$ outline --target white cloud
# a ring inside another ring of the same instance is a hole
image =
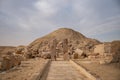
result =
[[[5,38],[6,42],[9,37],[7,36],[6,35],[12,36],[16,36],[12,38],[16,38],[17,36],[17,40],[15,39],[13,39],[13,43],[19,39],[22,39],[22,37],[27,41],[28,39],[33,40],[36,38],[40,37],[52,31],[53,30],[57,29],[57,28],[62,26],[75,29],[76,30],[81,32],[87,36],[92,36],[101,34],[106,33],[120,29],[119,25],[120,23],[120,17],[118,9],[114,3],[111,2],[115,2],[111,0],[108,2],[109,1],[100,1],[98,2],[94,0],[90,1],[91,0],[20,0],[19,2],[16,0],[2,0],[2,3],[0,3],[0,18],[1,22],[0,26],[0,30],[2,33],[2,30],[7,32],[8,32],[8,34],[6,33],[2,34],[5,35],[3,38],[4,39],[0,39],[4,41]],[[14,33],[14,31],[16,32],[11,35],[9,35],[10,30],[9,32],[8,28],[7,31],[4,29],[9,27]],[[17,35],[23,32],[23,31],[25,32],[21,35]],[[110,5],[106,5],[106,3],[104,2],[107,2],[107,4],[112,4]],[[24,3],[28,1],[30,2],[28,3]],[[24,35],[24,34],[28,34],[29,35]],[[2,16],[1,14],[2,11]]]
[[[120,30],[120,16],[119,14],[115,15],[112,14],[120,13],[120,11],[113,1],[112,0],[110,1],[111,5],[104,5],[109,2],[105,1],[104,0],[102,4],[102,1],[94,1],[84,0],[86,1],[80,0],[76,0],[78,1],[74,1],[73,6],[74,14],[75,14],[82,19],[79,22],[79,26],[83,33],[88,36],[98,35],[111,32],[112,31]]]
[[[120,24],[119,26],[120,20],[120,16],[114,16],[114,17],[104,20],[100,23],[93,26],[94,27],[89,28],[89,30],[85,33],[88,35],[98,35],[111,32],[114,31],[120,30]]]
[[[40,14],[41,13],[44,15],[49,16],[54,15],[57,11],[56,6],[53,6],[55,5],[51,3],[46,0],[41,0],[35,3],[35,7],[39,10],[40,10]]]

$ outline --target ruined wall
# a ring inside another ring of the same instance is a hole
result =
[[[52,60],[56,60],[56,53],[57,41],[55,38],[54,40],[52,40],[50,47],[51,54],[51,58]]]
[[[95,45],[94,52],[95,53],[99,53],[100,55],[104,55],[105,50],[104,49],[104,44],[98,44],[100,45]]]

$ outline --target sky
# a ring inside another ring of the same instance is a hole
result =
[[[74,30],[78,31],[87,37],[96,39],[101,41],[104,42],[116,40],[120,40],[120,0],[0,0],[0,46],[10,46],[27,45],[36,39],[45,35],[53,31],[63,27],[68,28],[74,29]]]

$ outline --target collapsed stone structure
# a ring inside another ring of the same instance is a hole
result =
[[[13,52],[9,51],[5,53],[5,54],[0,57],[0,70],[5,71],[3,70],[8,70],[12,68],[21,64],[21,61],[25,60],[29,57],[26,56],[28,56],[27,51],[28,53],[27,47],[23,46],[19,46],[15,48]]]
[[[120,53],[119,49],[120,51],[120,46],[118,46],[120,43],[119,41],[114,41],[112,42],[111,42],[107,43],[109,42],[100,44],[99,45],[95,45],[94,50],[92,54],[90,54],[89,58],[90,58],[94,59],[92,58],[96,59],[94,58],[99,59],[101,65],[102,64],[111,63],[115,62],[115,63],[119,62],[120,64]]]
[[[103,56],[111,55],[111,44],[103,44],[105,43],[97,45],[96,45],[94,49],[94,53],[98,53]]]
[[[42,54],[46,52],[48,53],[48,52],[52,54],[51,57],[55,52],[58,58],[59,55],[60,56],[64,56],[64,60],[69,60],[69,58],[72,58],[74,51],[78,48],[84,52],[84,54],[86,54],[93,49],[94,45],[99,44],[100,42],[94,39],[91,39],[86,37],[80,33],[71,29],[65,28],[61,28],[43,37],[39,38],[34,41],[29,45],[27,46],[30,51],[29,54],[33,55],[33,54],[41,56]],[[52,43],[55,38],[56,42],[55,42],[56,44]],[[35,50],[37,51],[35,53],[34,49]],[[54,44],[54,46],[52,45]],[[31,51],[32,49],[33,51]]]
[[[112,59],[112,54],[110,50],[111,50],[111,44],[109,43],[101,43],[103,44],[99,44],[94,46],[94,50],[93,53],[88,56],[89,59],[99,59],[100,64],[103,64],[110,63]]]
[[[71,58],[76,59],[80,59],[81,57],[81,59],[85,58],[94,59],[99,59],[101,65],[102,64],[113,62],[115,62],[119,61],[119,57],[117,57],[113,54],[119,54],[119,52],[115,52],[111,50],[112,48],[112,44],[110,43],[104,43],[96,45],[94,45],[90,42],[81,47],[74,47],[74,45],[71,40],[67,39],[60,40],[54,39],[53,39],[49,41],[41,42],[37,48],[29,47],[31,46],[26,47],[26,52],[25,49],[21,49],[25,51],[21,51],[24,52],[24,55],[30,56],[26,58],[42,57],[41,58],[56,60],[56,56],[57,57],[60,55],[62,55],[64,59],[65,60],[69,60]],[[79,45],[78,43],[80,42],[78,40],[77,43]]]
[[[9,52],[5,55],[3,55],[0,62],[1,62],[0,69],[0,70],[5,71],[3,70],[8,70],[16,66],[20,65],[22,60],[23,60],[22,56],[18,55],[14,55],[13,53]]]
[[[14,55],[20,55],[21,56],[25,59],[29,58],[28,57],[28,54],[29,52],[27,47],[25,46],[20,46],[16,47],[16,48],[14,52]]]
[[[20,61],[19,58],[20,55],[23,59],[22,60],[24,60],[32,58],[40,57],[42,58],[56,60],[57,57],[62,56],[63,56],[64,60],[75,59],[85,59],[83,58],[95,59],[99,58],[100,59],[100,63],[118,62],[120,62],[120,46],[117,46],[116,48],[116,44],[118,44],[119,40],[118,42],[106,43],[101,43],[101,42],[94,39],[91,39],[86,37],[80,33],[75,31],[71,29],[65,28],[61,28],[41,38],[39,38],[37,39],[27,46],[20,46],[16,47],[15,53],[11,55],[11,57],[7,55],[2,58],[4,66],[2,66],[6,69],[8,69],[16,65],[19,65],[21,60]],[[10,65],[5,65],[7,64],[12,64]],[[13,61],[16,60],[16,62]],[[18,62],[17,60],[18,57]]]

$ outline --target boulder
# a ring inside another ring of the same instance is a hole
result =
[[[78,55],[78,58],[84,58],[88,56],[83,52],[83,50],[77,48],[75,51],[76,54],[73,55]]]
[[[82,50],[77,48],[75,51],[75,53],[77,53],[80,57],[83,53],[83,51]]]
[[[1,69],[0,70],[8,70],[12,68],[13,67],[20,65],[22,60],[24,60],[22,56],[18,55],[15,55],[9,52],[9,53],[6,54],[8,55],[3,55],[1,61]]]
[[[73,59],[78,59],[78,53],[74,53],[73,55]]]
[[[49,52],[42,52],[41,57],[42,58],[47,59],[51,59],[51,53]]]

